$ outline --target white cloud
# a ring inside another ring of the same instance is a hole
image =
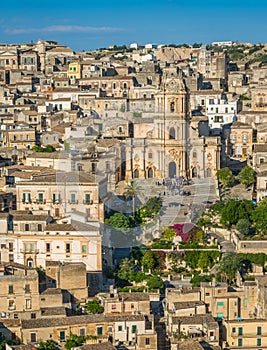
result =
[[[96,27],[88,26],[66,25],[52,25],[54,26],[50,26],[38,28],[28,28],[10,29],[10,28],[5,30],[5,33],[12,35],[24,34],[41,33],[53,33],[57,32],[66,33],[85,33],[116,32],[125,30],[123,28],[107,27]]]

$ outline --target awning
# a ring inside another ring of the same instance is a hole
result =
[[[188,331],[189,334],[201,334],[202,336],[202,331],[196,328],[190,328]]]

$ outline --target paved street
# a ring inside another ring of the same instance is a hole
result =
[[[184,186],[184,190],[189,192],[192,194],[189,196],[183,196],[178,194],[177,190],[175,194],[170,191],[166,191],[164,196],[162,196],[163,200],[163,207],[160,213],[160,226],[164,227],[172,225],[176,223],[184,223],[193,222],[197,220],[196,216],[198,209],[203,208],[203,202],[208,201],[212,202],[217,200],[216,189],[216,183],[214,179],[210,178],[203,179],[194,179],[193,183],[188,186]]]

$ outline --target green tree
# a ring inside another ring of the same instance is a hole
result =
[[[208,256],[206,252],[207,251],[201,251],[200,254],[198,261],[198,267],[202,268],[200,269],[205,269],[209,267],[210,263],[209,257]]]
[[[255,227],[258,233],[267,234],[267,198],[264,198],[261,202],[260,201],[252,214],[252,219]]]
[[[155,267],[156,263],[154,253],[153,251],[146,251],[142,259],[142,266],[143,266],[145,270],[149,270],[149,269],[153,270]]]
[[[0,350],[6,350],[6,341],[4,337],[2,336],[0,336]]]
[[[239,232],[245,235],[248,235],[250,230],[251,224],[249,220],[247,219],[241,219],[237,222],[237,226],[236,227]]]
[[[169,241],[172,241],[173,239],[176,235],[176,231],[172,228],[165,228],[163,232],[163,238]]]
[[[130,231],[131,223],[130,219],[124,214],[120,213],[115,213],[105,222],[107,222],[113,227],[123,232],[128,232]]]
[[[53,340],[52,339],[48,339],[48,340],[44,342],[45,341],[40,342],[38,346],[38,349],[43,350],[59,350],[59,346],[58,343],[57,343]]]
[[[248,187],[253,184],[256,178],[256,177],[255,173],[252,167],[248,166],[247,166],[242,169],[237,177],[241,184],[243,184],[247,187]]]
[[[129,281],[131,277],[132,269],[132,265],[131,261],[127,258],[126,258],[124,259],[123,259],[119,266],[119,268],[117,272],[117,276],[122,280]]]
[[[92,314],[100,314],[104,312],[104,308],[103,306],[99,304],[97,300],[91,300],[93,301],[88,301],[85,306],[86,306],[88,312]]]
[[[217,176],[218,180],[223,186],[223,188],[225,188],[231,184],[232,183],[233,183],[235,178],[231,170],[227,167],[217,170]]]
[[[254,210],[254,206],[252,202],[247,200],[241,200],[243,201],[231,199],[226,203],[221,211],[221,222],[225,225],[233,225],[237,224],[238,221],[242,219],[246,219],[250,220],[253,212]]]
[[[236,273],[241,270],[242,264],[242,260],[238,254],[232,253],[226,253],[220,261],[218,265],[217,273],[221,276],[222,281],[226,282],[230,284],[234,283],[236,277]]]
[[[139,185],[135,182],[137,181],[131,181],[131,183],[127,186],[125,191],[124,194],[126,197],[127,198],[131,197],[132,201],[132,215],[135,216],[135,197],[139,194],[141,190]]]
[[[71,350],[72,348],[80,346],[84,344],[86,340],[86,337],[84,336],[79,336],[74,334],[70,334],[70,335],[65,344],[65,348],[68,350]]]
[[[158,289],[162,289],[164,287],[164,283],[162,279],[160,277],[156,276],[153,276],[149,278],[147,282],[147,285],[150,290]]]

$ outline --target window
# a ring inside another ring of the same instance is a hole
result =
[[[257,335],[262,335],[262,328],[263,327],[259,326],[257,328]]]
[[[8,246],[9,244],[9,252],[12,252],[13,250],[13,243],[11,242],[9,242]]]
[[[243,327],[238,327],[238,334],[239,336],[243,335]]]
[[[43,202],[43,193],[38,193],[38,202],[42,204]]]
[[[150,338],[146,338],[145,343],[146,345],[150,345]]]
[[[76,201],[76,195],[77,194],[73,193],[71,195],[71,203],[75,203]]]
[[[196,158],[197,156],[197,152],[193,152],[193,158]]]
[[[217,302],[217,306],[224,306],[224,302]]]
[[[70,253],[70,243],[66,243],[66,253]]]
[[[86,335],[85,328],[80,328],[79,332],[80,336],[85,336]]]
[[[59,334],[60,341],[64,341],[65,339],[65,331],[60,331]]]
[[[234,133],[232,136],[232,142],[235,142],[236,140],[236,135]]]
[[[87,246],[86,245],[82,245],[82,254],[86,254],[87,252]]]
[[[107,332],[110,333],[114,330],[113,329],[112,326],[108,326],[107,328]]]
[[[25,224],[25,231],[29,231],[29,229],[30,231],[29,224]]]
[[[31,309],[31,299],[26,299],[26,309]]]
[[[90,194],[85,194],[85,202],[86,204],[90,203]]]
[[[236,333],[236,327],[233,327],[232,329],[232,333]]]
[[[30,333],[30,338],[32,343],[35,343],[36,341],[36,333]]]
[[[201,105],[204,106],[205,102],[203,98],[201,101]]]
[[[257,341],[257,346],[261,346],[262,342],[261,343],[261,338],[258,338]]]
[[[132,325],[132,333],[136,333],[137,330],[137,326],[136,325]]]
[[[127,89],[127,83],[124,83],[123,86],[124,89]]]
[[[92,173],[95,173],[96,171],[96,163],[92,163]]]
[[[214,118],[214,122],[221,123],[223,122],[223,116],[215,116]]]
[[[116,304],[112,304],[112,310],[114,310],[118,307],[117,306]]]
[[[60,194],[58,193],[54,193],[53,196],[53,203],[60,203]]]
[[[30,286],[31,285],[27,284],[25,286],[25,293],[29,293],[30,291]]]
[[[122,331],[122,326],[120,326],[122,325],[118,326],[118,331]]]
[[[13,285],[9,285],[8,288],[8,292],[9,294],[13,294],[14,292]]]
[[[31,319],[36,319],[36,313],[31,313]]]
[[[243,142],[247,142],[247,134],[243,134]]]
[[[51,247],[50,244],[51,243],[46,243],[46,252],[50,252]]]
[[[42,231],[42,224],[38,224],[38,227],[37,228],[39,232]]]
[[[169,133],[169,139],[175,139],[175,129],[172,127],[171,126]]]
[[[149,151],[148,156],[149,159],[153,158],[153,156],[152,152],[150,152]]]
[[[110,171],[110,162],[106,162],[105,167],[106,165],[106,171]]]
[[[260,164],[263,164],[264,162],[264,158],[260,158],[259,160]]]
[[[15,304],[14,300],[9,300],[8,302],[8,306],[9,310],[15,310]]]
[[[102,335],[103,331],[103,327],[101,326],[97,326],[97,334],[98,336]]]
[[[31,202],[31,197],[30,193],[23,193],[23,197],[22,201],[23,203],[27,203]]]

